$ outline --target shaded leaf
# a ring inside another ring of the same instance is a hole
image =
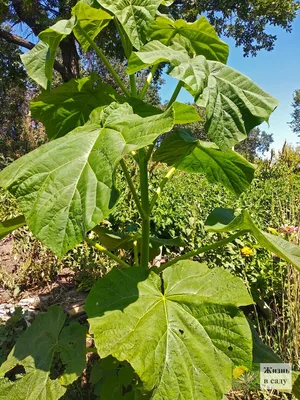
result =
[[[3,221],[0,222],[0,240],[13,231],[18,228],[24,225],[25,223],[25,219],[23,215],[21,215],[19,216],[9,220]]]
[[[70,20],[61,20],[51,27],[43,31],[39,34],[40,42],[31,50],[21,56],[22,61],[30,77],[46,90],[50,89],[52,81],[53,68],[56,54],[60,41],[72,32],[75,22],[75,18],[71,18]]]
[[[203,55],[209,60],[219,61],[223,63],[227,62],[229,51],[229,46],[219,38],[215,30],[205,17],[200,17],[197,21],[190,23],[182,19],[177,20],[173,20],[164,16],[159,16],[151,25],[148,34],[152,40],[158,40],[167,45],[178,43],[184,46],[191,55]]]
[[[108,84],[102,82],[100,78],[96,73],[92,73],[89,77],[74,79],[55,88],[50,93],[44,92],[38,96],[35,100],[30,103],[31,111],[33,117],[41,122],[45,125],[47,134],[50,139],[54,139],[63,136],[77,127],[83,125],[88,121],[99,124],[101,112],[104,106],[108,106],[113,102],[117,102],[121,104],[128,102],[132,107],[134,112],[142,117],[146,117],[155,115],[162,114],[163,110],[146,103],[139,99],[135,98],[126,98],[118,94],[113,87]],[[176,102],[171,106],[174,110],[175,124],[197,122],[201,119],[195,107],[191,105]]]
[[[128,36],[133,46],[138,49],[146,42],[146,32],[150,23],[154,20],[158,8],[162,1],[163,0],[130,0],[126,1],[122,0],[98,0],[99,4],[104,8],[108,10],[117,17]]]
[[[204,174],[210,183],[219,183],[235,193],[240,194],[248,188],[254,176],[254,166],[237,153],[233,151],[221,152],[215,144],[208,142],[204,142],[193,138],[188,130],[176,130],[173,134],[167,137],[153,155],[153,160],[163,162],[173,166],[180,170],[192,173],[199,173]]]
[[[128,153],[151,144],[156,137],[172,129],[174,122],[173,110],[169,109],[165,113],[146,118],[142,118],[132,112],[132,108],[127,104],[119,105],[115,103],[101,111],[101,125],[89,124],[76,129],[63,137],[44,145],[19,159],[0,172],[0,185],[10,191],[17,199],[31,231],[47,246],[60,257],[83,240],[87,232],[92,229],[109,215],[117,200],[118,194],[114,184],[114,171],[121,158]]]
[[[76,24],[73,31],[76,38],[80,44],[84,52],[88,51],[90,45],[86,38],[82,33],[81,27],[89,37],[94,40],[99,33],[108,25],[110,21],[113,17],[105,11],[101,9],[97,9],[84,2],[79,1],[72,10],[72,14],[76,16]]]
[[[209,269],[203,264],[184,260],[163,271],[162,278],[150,271],[148,278],[146,272],[134,267],[123,271],[115,269],[95,284],[88,297],[85,308],[88,314],[92,333],[94,334],[96,346],[102,358],[110,354],[120,360],[128,360],[143,382],[146,390],[154,390],[151,399],[174,399],[181,398],[187,400],[198,398],[210,400],[221,399],[223,394],[230,389],[233,365],[244,365],[251,368],[252,348],[251,332],[243,313],[236,307],[253,303],[241,280],[220,269]]]
[[[264,363],[281,363],[283,362],[280,358],[269,346],[265,345],[259,336],[250,320],[249,322],[248,320],[252,334],[253,344],[253,363],[257,364]]]
[[[300,269],[300,247],[279,237],[260,230],[255,224],[247,211],[245,210],[239,215],[235,215],[233,210],[227,209],[217,208],[208,217],[205,224],[206,230],[216,232],[228,232],[238,230],[250,231],[256,239],[260,245],[264,247],[271,252],[277,255],[288,262],[294,265],[298,269]]]
[[[66,389],[64,385],[72,383],[82,372],[85,367],[85,340],[86,328],[76,323],[74,323],[64,328],[65,315],[60,307],[56,306],[51,306],[46,313],[38,314],[33,323],[23,334],[17,341],[7,359],[0,367],[0,389],[4,391],[7,400],[39,400],[58,399],[65,393]],[[55,353],[60,353],[61,359],[66,366],[64,374],[57,380],[50,379],[50,372],[54,359]],[[25,370],[25,374],[13,383],[3,376],[18,365],[22,365]]]
[[[45,125],[47,134],[50,139],[54,139],[63,136],[77,127],[85,124],[88,120],[91,112],[96,108],[100,106],[106,106],[115,101],[119,102],[122,97],[118,95],[116,91],[109,85],[102,82],[97,74],[94,73],[89,77],[77,79],[73,79],[66,83],[61,85],[54,89],[49,93],[45,92],[39,95],[30,105],[32,116],[40,121]]]

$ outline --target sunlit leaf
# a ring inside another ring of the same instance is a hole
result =
[[[117,17],[128,36],[133,46],[138,49],[146,42],[146,32],[150,24],[154,19],[159,6],[163,0],[130,0],[126,1],[122,0],[98,0],[99,4],[105,9],[111,12]]]
[[[248,212],[245,210],[240,214],[236,216],[233,210],[228,209],[216,208],[209,216],[206,222],[206,230],[216,232],[228,232],[238,230],[250,231],[259,243],[261,245],[271,252],[290,263],[300,270],[300,247],[277,236],[260,230],[253,221]]]
[[[205,265],[189,261],[182,261],[164,271],[161,277],[151,272],[148,277],[142,269],[133,267],[124,271],[114,269],[95,284],[88,297],[85,308],[88,314],[91,331],[94,335],[96,346],[101,357],[105,357],[111,354],[121,361],[128,360],[143,382],[146,390],[153,390],[152,399],[182,399],[189,400],[198,399],[209,400],[222,399],[222,395],[231,388],[233,365],[244,365],[251,369],[252,353],[252,342],[250,328],[243,314],[237,307],[253,303],[241,280],[222,269],[208,269]]]
[[[108,25],[110,21],[113,17],[105,11],[101,9],[96,9],[90,6],[86,2],[79,1],[76,5],[72,10],[72,14],[76,16],[76,24],[73,31],[76,38],[85,52],[89,50],[90,44],[83,33],[82,34],[82,28],[89,37],[93,41],[99,33]]]
[[[128,153],[150,144],[160,135],[172,129],[174,122],[174,112],[172,108],[161,114],[145,118],[139,116],[133,113],[132,108],[127,104],[119,105],[113,102],[112,105],[103,109],[99,124],[88,124],[76,129],[65,136],[44,145],[30,153],[20,158],[0,172],[0,185],[10,191],[17,199],[26,219],[27,224],[33,233],[60,257],[83,240],[87,232],[93,228],[109,215],[119,196],[114,184],[114,171],[121,158]]]
[[[58,47],[61,41],[64,38],[72,32],[75,22],[75,18],[71,18],[70,20],[61,20],[51,27],[43,31],[39,34],[40,42],[31,50],[21,56],[22,61],[26,69],[29,76],[41,86],[45,89],[50,89],[52,81],[53,67]]]
[[[209,60],[219,61],[226,64],[228,58],[229,48],[227,44],[220,39],[212,26],[205,17],[201,17],[196,21],[192,23],[187,22],[181,19],[175,21],[169,18],[160,15],[151,25],[148,33],[152,40],[158,40],[167,45],[178,43],[185,47],[188,52],[193,55],[203,55]]]

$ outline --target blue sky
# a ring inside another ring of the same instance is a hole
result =
[[[281,102],[270,118],[269,125],[265,123],[261,125],[262,129],[273,134],[274,140],[272,147],[277,150],[281,149],[285,140],[290,143],[295,145],[300,139],[293,133],[288,124],[291,119],[290,115],[292,111],[291,105],[294,91],[300,87],[300,13],[294,22],[292,33],[286,33],[282,29],[272,27],[267,31],[278,36],[273,52],[260,51],[255,58],[244,58],[242,49],[234,47],[234,41],[227,38],[223,38],[230,46],[230,53],[228,65],[238,70],[249,77],[263,89],[268,92]],[[168,100],[172,94],[177,81],[165,75],[166,84],[161,92],[162,101]],[[179,95],[178,100],[184,102],[192,102],[192,98],[184,89]]]

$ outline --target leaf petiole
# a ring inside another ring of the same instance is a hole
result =
[[[112,259],[125,268],[130,268],[131,266],[121,259],[114,254],[109,251],[104,247],[92,240],[88,238],[86,238],[85,241],[89,244],[94,247],[98,250],[105,254]]]
[[[150,72],[142,89],[139,95],[139,97],[142,101],[148,89],[151,84],[155,74],[159,66],[159,64],[157,64],[152,67]]]
[[[204,246],[196,250],[187,253],[181,256],[177,257],[170,261],[164,264],[156,270],[158,271],[156,272],[161,272],[167,268],[175,264],[179,261],[189,259],[199,254],[222,247],[232,242],[232,241],[248,232],[249,231],[243,230],[242,230],[226,238],[209,245]]]
[[[81,32],[99,57],[107,69],[113,77],[116,82],[119,86],[120,88],[127,97],[131,96],[129,91],[127,90],[122,81],[113,67],[109,62],[107,58],[102,51],[89,36],[85,31],[80,25],[78,21],[77,25],[78,29],[80,29]]]
[[[131,191],[133,198],[136,204],[137,208],[139,212],[142,217],[146,217],[145,213],[142,207],[138,196],[132,180],[125,162],[123,159],[120,162],[120,164],[126,179],[129,187]]]

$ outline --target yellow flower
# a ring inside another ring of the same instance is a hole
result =
[[[248,368],[244,366],[238,366],[234,368],[233,372],[233,376],[236,380],[237,379],[241,376],[246,372],[248,372]]]
[[[241,250],[241,254],[246,257],[252,256],[254,253],[254,252],[250,247],[246,246],[244,246]]]
[[[269,227],[268,226],[267,231],[272,234],[277,235],[278,233],[276,229],[271,227]]]

